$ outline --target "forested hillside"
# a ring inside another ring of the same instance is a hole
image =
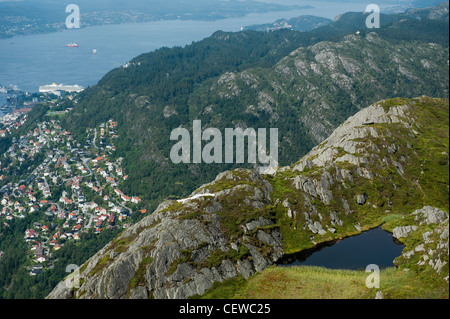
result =
[[[128,191],[140,195],[151,202],[153,210],[158,202],[170,195],[179,196],[185,195],[223,170],[234,168],[236,165],[173,164],[169,158],[171,129],[181,126],[190,128],[193,119],[201,119],[204,128],[212,126],[220,129],[240,125],[257,128],[276,127],[280,128],[280,163],[285,166],[303,155],[324,138],[350,115],[380,99],[400,96],[409,97],[425,94],[436,97],[448,97],[448,71],[446,64],[448,57],[448,23],[445,19],[420,21],[403,14],[387,16],[382,15],[382,29],[370,30],[364,27],[365,15],[358,13],[347,13],[329,25],[307,32],[296,32],[288,30],[267,33],[250,31],[235,33],[217,32],[208,38],[185,47],[164,48],[136,57],[128,65],[111,71],[95,86],[84,91],[77,99],[77,104],[68,101],[63,107],[74,107],[65,123],[80,141],[86,129],[110,119],[118,120],[120,129],[116,155],[123,158],[130,175],[122,187]],[[236,88],[238,94],[229,91]],[[304,73],[300,64],[305,64]]]

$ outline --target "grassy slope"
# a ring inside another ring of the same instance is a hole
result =
[[[397,226],[414,224],[414,220],[410,215],[413,211],[426,205],[437,207],[448,213],[449,167],[448,163],[449,141],[449,126],[448,121],[449,107],[448,100],[423,98],[413,100],[396,99],[385,101],[383,105],[387,108],[400,104],[415,103],[409,116],[416,119],[412,128],[417,134],[411,137],[409,128],[398,124],[380,125],[380,129],[388,129],[390,133],[383,137],[382,142],[373,139],[380,150],[377,155],[387,157],[391,155],[386,153],[386,143],[398,143],[399,151],[392,155],[396,160],[402,155],[406,156],[404,174],[400,175],[388,165],[376,167],[366,166],[370,170],[378,174],[371,180],[359,178],[347,189],[337,187],[332,190],[334,196],[350,199],[359,191],[366,192],[372,205],[356,206],[351,202],[351,209],[357,213],[345,218],[344,226],[334,234],[328,234],[320,238],[317,234],[315,239],[317,243],[340,237],[350,236],[358,233],[352,225],[356,222],[360,222],[363,230],[383,224],[383,228],[390,231]],[[331,270],[313,267],[294,267],[290,268],[272,267],[252,276],[247,282],[242,278],[215,285],[202,298],[374,298],[377,289],[366,289],[365,279],[369,274],[362,271]],[[418,267],[416,257],[409,260],[398,258],[399,267],[382,270],[381,277],[381,289],[386,298],[449,298],[448,284],[436,275],[434,271],[428,267]],[[286,217],[285,208],[275,205],[268,208],[274,211],[279,226],[284,238],[285,252],[290,253],[300,251],[313,246],[306,231],[296,231],[303,226],[304,219],[291,219]],[[294,189],[288,181],[297,173],[286,171],[269,180],[274,187],[274,198],[283,201],[286,197],[300,211],[304,210],[303,195]],[[420,228],[415,235],[402,239],[406,250],[411,250],[421,240],[423,232],[428,231],[435,227],[428,226]],[[334,202],[327,206],[317,200],[313,203],[325,217],[331,209],[339,211],[343,208]],[[323,174],[313,170],[300,173],[311,177]],[[390,207],[386,203],[387,198],[393,203]],[[356,168],[346,164],[346,168],[351,170]],[[448,274],[448,264],[443,270]],[[407,147],[407,141],[412,148]]]
[[[293,299],[373,299],[378,289],[370,289],[366,287],[366,278],[371,274],[364,271],[334,270],[318,267],[279,267],[273,266],[251,277],[246,281],[242,278],[227,281],[222,284],[217,284],[201,298],[208,299]],[[445,286],[434,282],[429,282],[424,278],[412,272],[399,271],[394,268],[381,269],[380,276],[380,286],[385,297],[402,299],[419,298],[433,299],[442,298],[448,298],[448,291]]]

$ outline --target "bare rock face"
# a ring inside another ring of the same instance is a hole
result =
[[[366,204],[367,196],[364,192],[364,194],[359,194],[356,196],[356,200],[357,204],[362,205]]]
[[[316,166],[321,167],[330,165],[334,162],[348,162],[355,165],[365,164],[366,160],[362,157],[354,155],[364,143],[359,141],[371,137],[379,137],[379,132],[372,124],[400,123],[405,116],[405,112],[410,108],[406,105],[400,105],[393,107],[386,111],[381,102],[370,106],[364,109],[348,119],[345,123],[339,126],[324,142],[317,146],[294,167],[294,170],[303,171],[306,167],[310,168]]]
[[[406,239],[414,233],[418,232],[422,240],[412,246],[406,248],[402,254],[402,258],[409,260],[413,258],[416,264],[421,267],[430,267],[440,276],[448,282],[449,278],[448,273],[443,271],[446,266],[448,270],[449,250],[449,243],[448,239],[449,235],[449,217],[447,213],[437,208],[429,206],[424,206],[423,208],[415,210],[411,215],[414,221],[418,225],[411,225],[395,227],[393,230],[394,237],[401,239]]]
[[[393,230],[393,236],[398,239],[401,238],[408,236],[409,233],[413,231],[417,230],[418,227],[416,226],[398,226],[400,227],[395,227]]]
[[[413,214],[417,216],[415,216],[415,220],[419,220],[421,225],[422,224],[438,224],[448,219],[448,214],[447,214],[441,210],[438,209],[430,206],[424,206],[422,209],[416,210]]]
[[[261,215],[231,229],[226,229],[227,217],[223,211],[229,200],[244,193],[249,196],[238,205],[242,207],[254,207],[255,202],[268,203],[272,189],[271,185],[256,172],[240,170],[239,174],[247,174],[248,184],[240,184],[228,189],[218,190],[221,182],[240,180],[231,172],[223,173],[212,183],[204,186],[204,191],[212,192],[212,196],[202,196],[199,192],[185,200],[165,202],[151,215],[126,230],[81,267],[81,286],[74,294],[64,280],[55,288],[48,298],[71,298],[73,294],[77,298],[105,298],[109,299],[132,298],[182,299],[198,294],[202,294],[215,283],[241,275],[246,278],[272,264],[283,255],[282,236],[278,230],[269,228],[274,222]]]

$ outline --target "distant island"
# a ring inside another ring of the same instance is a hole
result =
[[[279,19],[272,23],[246,26],[240,29],[244,31],[250,30],[259,31],[263,31],[267,32],[272,31],[283,29],[289,29],[304,32],[312,30],[316,28],[324,26],[332,22],[332,20],[326,18],[308,15],[304,15],[287,20],[288,19]]]

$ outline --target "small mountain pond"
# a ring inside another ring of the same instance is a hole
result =
[[[333,269],[348,269],[352,270],[365,269],[369,264],[374,264],[381,268],[393,267],[393,261],[396,257],[400,256],[404,247],[392,234],[378,227],[364,232],[360,234],[335,241],[328,242],[316,245],[316,247],[297,253],[289,255],[285,255],[278,263],[279,266],[300,266],[304,265],[311,266],[318,266]]]

